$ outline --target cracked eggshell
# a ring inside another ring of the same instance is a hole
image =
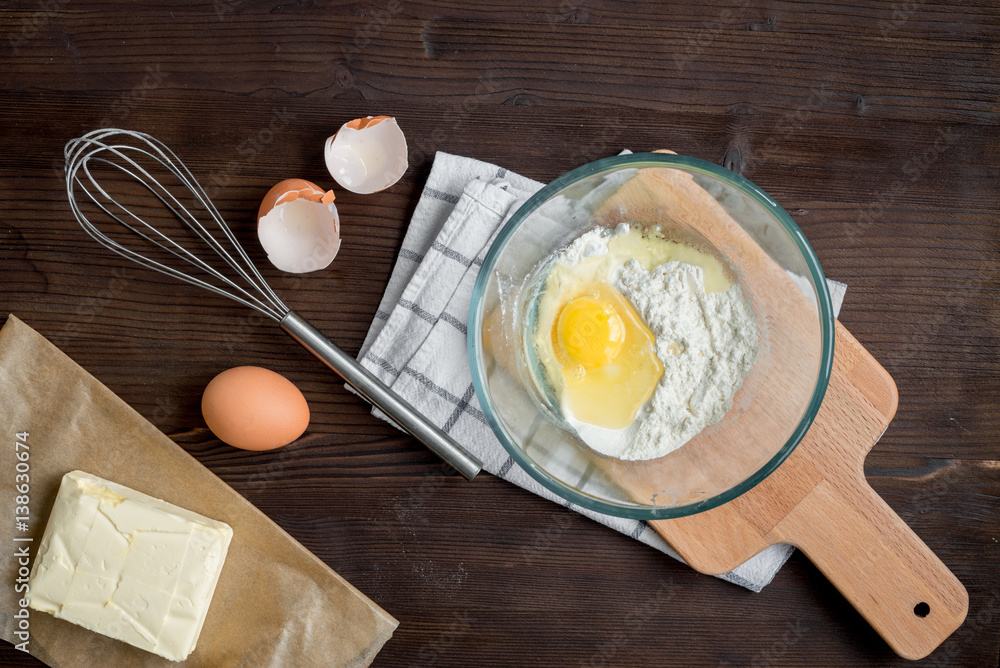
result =
[[[356,119],[344,124],[337,133],[327,140],[324,153],[327,169],[338,184],[351,192],[362,194],[369,194],[383,190],[395,184],[407,170],[408,162],[406,140],[395,119],[387,115]]]
[[[300,179],[289,179],[276,184],[264,197],[258,212],[258,237],[272,264],[281,271],[293,273],[305,273],[319,270],[329,266],[338,253],[340,246],[340,224],[333,191],[324,191],[311,182]]]

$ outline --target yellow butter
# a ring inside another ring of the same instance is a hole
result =
[[[227,525],[82,471],[73,471],[64,476],[30,575],[28,600],[30,607],[177,662],[186,659],[196,646],[232,537],[232,529]]]

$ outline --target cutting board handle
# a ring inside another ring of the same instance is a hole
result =
[[[775,536],[801,549],[900,656],[913,660],[927,656],[963,623],[968,609],[968,595],[963,585],[947,567],[869,485],[860,471],[854,479],[822,480],[775,528]]]

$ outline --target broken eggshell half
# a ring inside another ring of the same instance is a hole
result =
[[[324,155],[327,169],[338,184],[351,192],[362,194],[369,194],[383,190],[395,184],[406,171],[408,164],[406,140],[395,118],[387,116],[376,116],[356,119],[344,124],[337,133],[326,140]]]
[[[277,184],[269,190],[262,202],[258,212],[258,237],[272,264],[281,271],[293,273],[305,273],[319,270],[329,266],[338,253],[341,244],[339,230],[340,224],[333,191],[324,191],[311,182],[300,179],[288,179]]]

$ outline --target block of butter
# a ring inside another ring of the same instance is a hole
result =
[[[28,596],[30,607],[175,661],[183,661],[195,649],[232,537],[232,529],[227,525],[93,475],[75,470],[64,476],[31,571]]]

